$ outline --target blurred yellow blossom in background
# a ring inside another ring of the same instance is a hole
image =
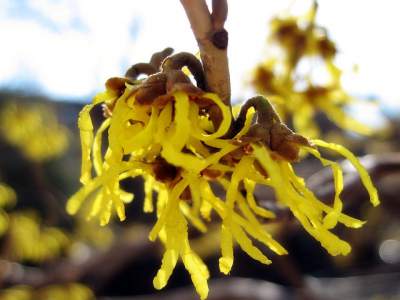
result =
[[[59,123],[55,111],[48,106],[41,104],[22,104],[14,102],[10,102],[3,106],[0,112],[0,132],[7,142],[20,149],[23,154],[28,158],[39,162],[48,160],[59,156],[63,154],[67,148],[69,143],[69,132],[67,128]]]
[[[35,289],[31,287],[27,286],[16,286],[0,291],[0,299],[3,300],[70,300],[91,300],[95,299],[95,298],[91,290],[84,285],[77,283],[68,283],[66,284],[52,285],[40,288]]]
[[[17,197],[15,191],[10,187],[4,184],[0,184],[0,236],[4,236],[7,241],[7,251],[6,255],[14,261],[20,261],[41,262],[59,256],[62,250],[69,244],[69,240],[66,234],[60,228],[43,226],[39,217],[33,212],[21,210],[8,212],[6,208],[13,207],[17,201]]]
[[[53,258],[58,257],[66,246],[69,244],[69,240],[65,233],[59,228],[41,225],[40,220],[33,212],[19,211],[17,212],[9,213],[9,228],[7,233],[11,250],[10,256],[13,260],[20,261],[41,262]]]
[[[268,97],[274,104],[285,122],[290,122],[297,132],[311,138],[320,137],[320,130],[315,118],[317,113],[321,112],[337,126],[343,129],[365,135],[370,135],[374,132],[369,126],[358,121],[344,111],[346,106],[362,102],[346,92],[341,83],[342,72],[335,62],[337,51],[336,45],[329,36],[327,29],[316,23],[317,4],[315,0],[310,10],[303,16],[296,16],[286,15],[274,18],[271,22],[271,31],[268,44],[267,58],[254,69],[252,76],[251,83],[257,92]]]
[[[0,183],[0,236],[1,236],[7,231],[9,224],[9,217],[7,213],[4,209],[4,208],[12,206],[14,206],[16,202],[16,194],[14,190],[10,187],[4,183]]]

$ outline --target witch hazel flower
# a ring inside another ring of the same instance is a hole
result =
[[[339,164],[321,156],[319,149],[327,149],[343,155],[356,168],[374,206],[379,204],[377,192],[368,174],[354,155],[342,146],[316,139],[310,140],[290,130],[282,121],[269,101],[261,96],[254,97],[243,104],[237,116],[232,116],[231,107],[223,102],[217,94],[208,92],[205,84],[203,66],[196,57],[188,53],[172,54],[172,49],[168,48],[152,56],[151,62],[133,65],[123,77],[110,78],[106,83],[106,90],[95,96],[92,103],[85,106],[80,113],[78,123],[81,138],[82,152],[81,188],[68,200],[67,209],[70,214],[75,214],[85,201],[89,206],[87,218],[97,218],[102,226],[108,224],[113,215],[117,215],[122,222],[125,218],[125,206],[134,200],[134,195],[123,190],[120,183],[123,179],[141,176],[144,180],[145,196],[143,202],[143,212],[157,215],[157,220],[148,236],[151,241],[160,240],[164,245],[165,249],[160,268],[152,281],[156,290],[165,287],[177,263],[180,259],[189,273],[195,288],[201,299],[207,299],[209,270],[200,257],[191,249],[188,231],[190,225],[205,235],[210,224],[220,221],[221,256],[219,260],[220,271],[228,275],[234,263],[234,245],[236,244],[252,258],[264,264],[271,264],[270,260],[253,241],[258,241],[280,256],[288,253],[268,232],[262,224],[276,217],[275,213],[259,205],[254,193],[256,186],[265,186],[272,189],[280,206],[288,208],[305,230],[317,240],[332,255],[347,255],[351,250],[351,246],[331,231],[339,222],[350,228],[360,228],[365,222],[344,214],[341,193],[343,189],[343,172]],[[319,159],[323,165],[332,169],[335,192],[333,205],[322,202],[306,185],[304,179],[296,175],[292,165],[300,160],[299,151],[305,151]],[[100,126],[94,129],[90,113],[93,108],[102,104],[105,118]],[[103,138],[107,138],[107,149],[102,149]],[[191,83],[190,74],[197,83]],[[158,195],[153,200],[153,191]]]

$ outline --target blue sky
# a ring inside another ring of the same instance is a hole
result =
[[[0,38],[2,42],[0,60],[0,86],[24,89],[28,86],[39,92],[55,97],[66,99],[89,99],[97,92],[103,89],[103,84],[108,77],[121,75],[131,63],[146,61],[152,53],[170,45],[177,50],[196,52],[197,48],[185,15],[178,0],[27,0],[0,0]],[[396,0],[320,0],[319,20],[322,25],[327,26],[340,51],[338,62],[347,74],[343,79],[345,85],[353,94],[366,96],[377,95],[387,107],[399,106],[398,73],[400,69],[400,41],[398,37],[400,2]],[[303,10],[308,0],[267,0],[237,1],[231,0],[229,18],[226,26],[230,33],[229,53],[233,95],[237,100],[250,96],[253,92],[243,83],[254,65],[263,57],[264,45],[270,18],[291,6],[294,12]],[[360,66],[358,74],[351,72],[355,63]]]

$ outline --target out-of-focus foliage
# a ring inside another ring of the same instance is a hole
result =
[[[15,205],[16,201],[16,194],[14,190],[6,184],[0,183],[0,236],[1,236],[7,231],[9,224],[9,218],[4,208],[9,207]]]
[[[70,243],[70,241],[66,234],[59,228],[41,225],[41,221],[37,215],[33,212],[20,211],[20,210],[8,212],[4,209],[16,205],[16,193],[12,188],[4,184],[0,184],[0,217],[1,231],[0,233],[3,237],[3,244],[2,258],[17,262],[42,263],[59,257],[61,253]],[[38,289],[34,289],[28,286],[16,286],[4,290],[0,292],[0,300],[28,300],[45,299],[52,300],[75,299],[88,300],[93,299],[93,295],[90,289],[78,283],[69,283],[69,284],[57,286],[57,285],[48,286]],[[3,268],[2,272],[6,272]]]
[[[75,215],[75,230],[73,236],[74,241],[81,242],[91,245],[96,248],[105,249],[111,245],[115,238],[113,230],[109,227],[100,226],[96,220],[92,220],[88,219],[86,215],[82,213]]]
[[[77,283],[70,283],[62,285],[52,285],[37,289],[27,286],[17,286],[0,291],[0,299],[3,300],[70,300],[90,300],[95,299],[93,294],[91,290],[85,286],[81,284]]]
[[[35,213],[31,212],[16,211],[8,213],[5,208],[16,204],[16,194],[12,188],[4,184],[0,184],[0,222],[1,228],[0,235],[6,235],[8,254],[9,258],[18,261],[24,261],[39,262],[59,256],[60,252],[68,245],[69,241],[67,237],[62,230],[54,227],[40,226],[40,220]]]
[[[10,102],[3,106],[0,112],[0,127],[1,133],[6,141],[20,149],[28,158],[38,162],[50,159],[63,153],[68,145],[68,129],[59,123],[54,110],[43,104],[18,104],[14,102]],[[21,261],[40,262],[57,257],[69,243],[67,236],[60,228],[43,226],[39,217],[35,212],[18,209],[6,210],[12,206],[16,206],[17,198],[15,191],[5,184],[0,184],[0,212],[1,234],[6,236],[8,257],[15,261]]]
[[[284,121],[292,123],[296,131],[310,138],[314,138],[320,136],[320,128],[315,119],[317,112],[322,112],[329,119],[340,128],[368,136],[374,132],[368,125],[360,123],[345,112],[346,105],[362,102],[347,93],[341,83],[342,72],[336,64],[335,59],[337,52],[337,47],[329,36],[327,29],[316,23],[317,4],[315,0],[310,10],[303,16],[287,16],[275,17],[271,22],[271,31],[267,46],[271,50],[264,61],[257,66],[253,72],[251,83],[257,92],[267,96],[269,100],[273,102]]]
[[[56,116],[55,111],[48,106],[41,104],[19,104],[16,102],[10,102],[4,106],[0,112],[0,131],[3,137],[11,144],[19,148],[26,157],[35,161],[45,161],[62,155],[68,147],[69,132],[67,128],[59,123]]]
[[[55,227],[41,226],[39,218],[32,212],[17,212],[9,214],[10,224],[7,234],[9,241],[9,246],[13,250],[9,252],[12,259],[18,261],[26,261],[39,262],[51,259],[59,256],[61,251],[69,244],[69,240],[66,235],[62,230]]]
[[[67,256],[71,250],[72,242],[88,242],[90,234],[103,241],[95,244],[109,244],[113,234],[107,229],[107,238],[103,240],[102,230],[98,231],[98,225],[81,227],[75,226],[72,233],[58,225],[59,220],[43,220],[40,212],[35,210],[41,204],[24,201],[17,201],[17,194],[12,187],[0,182],[0,235],[2,240],[0,258],[11,263],[22,266],[27,263],[33,266],[39,266]],[[32,176],[37,176],[37,178],[32,178],[32,182],[39,184],[37,193],[42,197],[48,197],[52,192],[43,176],[41,163],[59,158],[69,147],[70,130],[59,122],[55,111],[51,105],[43,103],[32,103],[9,101],[1,106],[0,115],[0,131],[2,145],[7,143],[17,148],[23,154],[26,161],[21,164],[33,170]],[[62,285],[47,285],[38,289],[28,286],[21,286],[17,285],[0,292],[0,299],[50,299],[79,299],[86,300],[93,299],[93,295],[90,289],[78,283],[69,283]],[[7,270],[3,268],[0,273],[1,280],[8,276]],[[62,204],[53,203],[52,209]],[[41,199],[47,204],[47,200],[55,201],[51,197],[46,200]],[[6,175],[6,170],[2,170],[2,175]],[[52,226],[46,223],[50,222],[55,224]],[[50,212],[52,216],[58,213]],[[29,175],[31,170],[27,170]]]

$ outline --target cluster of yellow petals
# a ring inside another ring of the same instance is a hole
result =
[[[54,227],[41,226],[39,218],[34,213],[25,211],[18,211],[8,212],[7,209],[14,206],[18,200],[15,192],[9,185],[2,183],[0,185],[0,237],[7,235],[7,241],[10,252],[10,259],[17,261],[41,262],[58,256],[69,243],[69,239],[61,229]]]
[[[59,123],[54,110],[43,104],[19,104],[15,102],[10,102],[3,107],[0,113],[0,132],[7,142],[19,148],[26,157],[35,161],[41,162],[62,155],[68,147],[69,132],[67,128]]]
[[[34,214],[30,212],[19,211],[8,214],[9,222],[9,227],[7,231],[9,245],[12,250],[11,258],[16,261],[42,262],[59,256],[69,243],[69,240],[66,234],[60,229],[55,227],[41,226],[39,218]]]
[[[316,23],[315,18],[317,10],[315,4],[305,16],[287,16],[274,18],[271,22],[271,33],[268,46],[270,48],[276,47],[279,51],[269,53],[267,59],[256,67],[253,73],[251,82],[257,92],[267,96],[269,100],[273,102],[280,115],[285,122],[292,122],[296,132],[311,138],[316,138],[320,136],[320,131],[315,118],[317,113],[321,112],[337,126],[343,129],[365,135],[370,135],[374,132],[369,126],[358,121],[344,111],[345,107],[361,101],[347,93],[341,83],[342,72],[335,63],[336,47],[328,35],[327,30]],[[318,82],[313,74],[318,71],[327,79],[322,83]],[[298,72],[301,64],[310,66],[308,71]]]
[[[75,223],[74,230],[69,237],[72,242],[71,247],[69,253],[74,257],[74,253],[78,253],[81,249],[82,244],[102,250],[107,249],[113,244],[115,236],[112,227],[100,226],[99,222],[95,219],[91,220],[87,220],[86,213],[87,211],[84,206],[80,213],[76,215],[74,219]]]
[[[80,114],[78,124],[80,129],[82,149],[82,188],[68,200],[67,207],[68,213],[75,214],[86,200],[92,205],[87,218],[98,218],[102,225],[107,224],[115,211],[121,221],[125,219],[124,205],[133,200],[133,195],[121,189],[120,180],[131,177],[142,176],[145,181],[145,197],[143,205],[144,212],[156,212],[157,220],[149,235],[151,242],[159,238],[166,248],[161,265],[153,281],[154,287],[160,289],[166,285],[178,261],[181,260],[186,268],[201,299],[207,298],[209,272],[202,260],[190,247],[188,232],[188,222],[204,234],[215,213],[221,220],[221,257],[219,261],[220,271],[226,274],[230,272],[234,259],[233,247],[235,243],[252,258],[265,264],[272,263],[253,241],[259,241],[281,256],[287,252],[265,229],[260,220],[275,218],[274,213],[258,205],[252,193],[258,184],[272,188],[280,205],[288,207],[303,226],[331,255],[348,254],[351,246],[330,231],[338,222],[353,228],[361,227],[363,222],[346,215],[342,211],[340,193],[343,188],[342,170],[336,162],[322,158],[316,148],[304,148],[323,163],[333,169],[336,192],[333,208],[322,202],[305,185],[304,180],[296,175],[290,163],[281,159],[264,145],[254,143],[247,145],[251,148],[241,154],[237,160],[226,158],[243,149],[239,140],[250,128],[255,110],[249,109],[244,127],[233,139],[223,138],[233,122],[229,107],[223,104],[217,95],[208,93],[201,96],[218,106],[223,117],[220,126],[215,129],[208,116],[201,113],[198,103],[182,91],[174,92],[172,100],[162,105],[142,104],[137,103],[131,86],[127,84],[124,93],[120,96],[110,90],[96,96],[92,104],[84,106]],[[352,153],[340,146],[314,140],[316,146],[337,151],[349,160],[357,169],[374,205],[380,202],[368,175]],[[89,112],[100,103],[113,104],[112,113],[95,132]],[[152,166],[161,158],[179,170],[178,174],[170,181],[157,180],[157,173]],[[102,150],[102,137],[108,133],[108,149]],[[215,191],[214,185],[219,185],[226,192],[222,195]],[[190,190],[190,201],[183,195]],[[157,192],[157,199],[153,199],[153,191]]]
[[[0,299],[3,300],[66,300],[90,300],[95,299],[94,295],[91,290],[87,287],[81,284],[77,283],[67,283],[69,284],[57,285],[52,285],[36,289],[29,286],[25,286],[23,285],[5,289],[0,292]]]
[[[3,183],[0,183],[0,237],[6,232],[9,226],[9,217],[6,211],[5,210],[6,207],[10,207],[14,205],[15,205],[17,197],[15,191],[9,186]]]

